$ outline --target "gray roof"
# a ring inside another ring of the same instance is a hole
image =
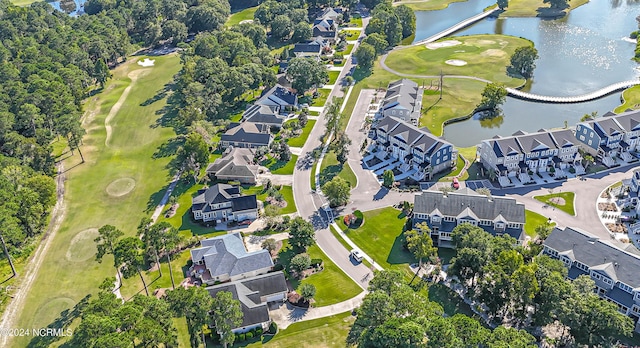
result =
[[[262,124],[249,122],[242,122],[242,123],[226,131],[221,137],[221,141],[225,141],[229,142],[238,143],[256,144],[264,146],[268,146],[271,140],[271,136],[268,132],[268,127],[264,127]]]
[[[228,202],[231,202],[231,209],[233,212],[246,210],[257,209],[257,200],[256,195],[242,195],[238,186],[218,183],[206,189],[199,190],[196,196],[192,200],[192,211],[196,211],[200,210],[204,213],[218,210],[211,207],[211,204],[216,204]]]
[[[267,91],[265,91],[261,97],[254,103],[256,104],[270,106],[279,106],[283,107],[288,106],[297,106],[297,102],[298,103],[296,94],[290,91],[284,87],[278,84]]]
[[[284,120],[278,116],[268,105],[252,104],[243,114],[242,119],[249,122],[254,123],[265,124],[269,125],[282,126]]]
[[[606,115],[609,118],[614,119],[621,127],[621,128],[627,132],[630,132],[640,130],[640,111],[633,111],[631,112],[625,112],[619,115],[612,114]]]
[[[399,140],[404,143],[418,149],[425,154],[429,155],[444,146],[453,146],[448,142],[435,136],[424,129],[420,129],[413,125],[398,118],[391,116],[385,116],[377,123],[376,128],[388,134],[390,138],[392,137]]]
[[[587,122],[592,124],[592,127],[598,131],[602,135],[607,136],[611,136],[620,133],[624,132],[620,125],[616,122],[615,118],[611,117],[606,117],[608,118],[603,118],[597,119],[593,121]]]
[[[223,275],[234,276],[273,266],[273,262],[270,253],[266,250],[250,252],[246,250],[240,232],[214,237],[201,241],[201,247],[190,250],[192,262],[203,260],[206,267],[212,277],[223,276]]]
[[[388,87],[385,95],[380,107],[381,110],[402,109],[407,109],[413,113],[420,112],[420,108],[417,104],[417,100],[421,92],[418,84],[412,80],[406,79],[391,82]]]
[[[517,131],[511,136],[505,137],[497,136],[492,139],[482,141],[488,144],[493,150],[497,157],[510,156],[521,154],[525,154],[537,151],[542,151],[550,149],[563,148],[579,145],[579,143],[572,131],[568,129],[564,129],[549,131],[542,129],[534,133],[527,133],[523,131]]]
[[[331,19],[335,20],[342,12],[342,10],[340,9],[335,9],[331,7],[329,7],[322,10],[322,11],[317,14],[317,18],[326,19],[330,18]]]
[[[620,248],[606,240],[602,240],[584,231],[574,228],[567,227],[563,230],[556,227],[544,242],[544,245],[561,253],[563,252],[572,251],[572,255],[567,253],[573,261],[577,261],[587,265],[590,269],[598,271],[609,276],[612,280],[622,282],[632,288],[640,288],[640,276],[638,276],[638,269],[640,269],[640,257]]]
[[[525,223],[525,209],[524,205],[511,198],[497,197],[490,198],[484,195],[479,194],[470,189],[451,192],[446,195],[440,191],[426,191],[419,195],[415,196],[413,213],[430,214],[436,209],[445,216],[450,216],[455,217],[465,215],[474,216],[481,220],[494,220],[500,215],[509,222],[516,223]]]
[[[269,316],[266,298],[281,293],[286,293],[288,290],[283,272],[273,272],[246,279],[236,281],[209,287],[206,287],[210,294],[213,298],[219,291],[227,291],[231,293],[233,298],[240,301],[243,313],[243,322],[239,327],[245,327],[269,321]]]
[[[219,176],[236,177],[256,177],[259,166],[253,164],[253,159],[254,155],[252,150],[247,148],[232,148],[222,157],[217,159],[207,167],[206,171],[207,173]]]

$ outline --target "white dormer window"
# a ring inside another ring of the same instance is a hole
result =
[[[432,222],[440,222],[441,220],[442,219],[438,216],[434,216],[430,219],[432,219]]]

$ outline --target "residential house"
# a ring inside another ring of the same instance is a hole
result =
[[[276,128],[281,128],[284,122],[284,117],[282,117],[272,110],[269,106],[257,104],[253,104],[243,113],[242,120],[248,122],[256,124],[261,124]]]
[[[268,310],[270,304],[280,304],[284,302],[288,289],[283,272],[274,272],[246,279],[239,280],[228,283],[207,287],[209,294],[214,298],[219,291],[226,291],[231,293],[233,298],[240,302],[243,315],[243,320],[240,326],[233,328],[233,333],[243,333],[258,327],[267,330],[271,321]]]
[[[603,117],[588,121],[576,124],[576,137],[585,145],[585,150],[600,159],[605,166],[610,167],[620,164],[616,160],[617,157],[626,163],[635,160],[635,157],[628,152],[637,152],[640,148],[640,143],[637,138],[640,134],[640,111],[628,111],[621,114],[606,113]]]
[[[600,239],[584,231],[569,227],[562,229],[556,227],[543,243],[543,253],[563,262],[568,269],[568,278],[573,280],[582,275],[589,276],[595,283],[595,292],[603,298],[616,304],[621,312],[632,317],[637,322],[640,317],[640,278],[637,272],[640,267],[640,256],[631,244],[627,244],[627,248],[612,241]]]
[[[247,252],[241,234],[236,232],[206,239],[201,241],[201,247],[190,250],[191,258],[193,264],[189,271],[191,275],[200,279],[203,283],[211,285],[218,282],[233,281],[257,276],[269,272],[274,265],[269,251],[264,249],[257,251]]]
[[[298,43],[295,44],[293,48],[293,52],[296,57],[303,57],[314,58],[319,59],[320,55],[327,45],[321,38],[315,38],[315,39]]]
[[[312,28],[312,36],[317,38],[321,38],[329,41],[330,42],[336,42],[338,38],[338,26],[337,22],[333,19],[327,18],[318,18],[314,20]]]
[[[229,221],[235,221],[252,220],[258,218],[258,207],[256,195],[243,195],[238,186],[223,184],[216,184],[211,187],[199,190],[196,195],[192,200],[192,206],[191,210],[195,220],[206,222],[214,221],[217,223],[221,223]]]
[[[414,81],[407,79],[403,79],[390,83],[384,97],[376,114],[377,119],[387,116],[391,116],[396,117],[406,122],[417,125],[421,115],[421,109],[424,90]]]
[[[268,106],[274,113],[281,115],[286,115],[298,109],[298,99],[297,95],[286,88],[278,84],[264,92],[260,98],[254,104]]]
[[[497,136],[489,140],[484,140],[477,146],[477,154],[483,166],[488,170],[493,170],[497,175],[501,185],[506,186],[510,184],[509,177],[516,177],[523,183],[531,182],[533,173],[545,173],[551,170],[556,178],[566,177],[565,170],[570,171],[572,166],[577,173],[585,171],[580,164],[581,156],[579,152],[580,143],[575,137],[572,131],[568,129],[564,129],[549,131],[542,129],[534,133],[528,133],[521,131],[516,132],[512,136],[504,137]]]
[[[407,176],[411,176],[416,180],[431,179],[433,174],[456,167],[457,153],[452,144],[431,134],[426,128],[419,128],[398,118],[390,116],[385,116],[375,124],[373,135],[377,149],[391,158],[396,167]]]
[[[339,17],[341,17],[343,12],[342,9],[337,9],[330,7],[326,7],[328,8],[325,8],[316,15],[316,18],[325,19],[329,19],[334,21],[338,21]]]
[[[636,193],[636,196],[640,191],[640,169],[637,169],[633,171],[629,184],[630,191]]]
[[[269,146],[273,140],[273,136],[269,132],[269,126],[261,123],[243,122],[242,123],[234,125],[223,134],[221,136],[219,144],[221,149],[225,149],[231,146],[238,148],[257,148],[263,146]]]
[[[254,154],[252,150],[247,148],[241,148],[229,147],[222,157],[217,159],[207,167],[206,172],[208,175],[213,176],[220,180],[228,180],[237,181],[244,184],[255,184],[258,172],[259,166],[254,164],[253,163]]]
[[[435,245],[446,247],[452,247],[451,240],[451,233],[456,226],[463,223],[469,223],[479,227],[493,235],[507,234],[516,239],[520,244],[524,240],[525,208],[524,204],[518,203],[515,199],[502,197],[488,197],[467,188],[447,193],[440,191],[426,191],[414,197],[413,221],[416,226],[425,221],[431,230],[431,235]]]

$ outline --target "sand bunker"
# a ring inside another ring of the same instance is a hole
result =
[[[462,60],[454,59],[449,60],[445,61],[446,64],[456,66],[463,66],[467,64],[467,62]]]
[[[154,66],[155,60],[152,60],[148,58],[145,58],[145,59],[141,61],[140,60],[136,63],[139,65],[145,67],[149,67]]]
[[[460,43],[462,42],[455,40],[449,40],[440,42],[429,43],[424,46],[429,49],[436,49],[446,47],[450,47],[458,45],[462,44]]]
[[[132,191],[135,187],[136,181],[132,178],[121,178],[112,182],[107,186],[105,190],[106,190],[107,194],[113,197],[120,197],[125,195]]]
[[[239,24],[252,23],[255,21],[252,19],[245,19],[247,20],[243,20],[239,22]]]
[[[98,229],[92,228],[80,232],[76,234],[71,241],[65,256],[68,261],[75,262],[82,262],[95,257],[97,250],[95,241],[95,238],[99,236]]]
[[[495,41],[491,40],[478,40],[477,43],[481,45],[491,45],[496,43]]]
[[[499,49],[490,49],[483,51],[481,54],[481,56],[490,57],[496,57],[500,58],[508,56],[506,55],[508,54],[504,51]]]

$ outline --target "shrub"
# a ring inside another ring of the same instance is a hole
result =
[[[255,333],[256,336],[261,336],[263,332],[263,329],[261,328],[256,328]]]
[[[280,271],[284,270],[284,265],[283,265],[279,263],[277,264],[275,264],[273,268],[274,271]]]
[[[254,336],[253,332],[250,331],[246,333],[246,339],[249,340],[253,338]]]
[[[275,322],[271,322],[269,326],[269,333],[274,334],[276,334],[278,327],[276,323]]]
[[[239,341],[245,341],[246,339],[246,334],[244,333],[240,333],[238,339],[239,337]]]
[[[314,268],[321,266],[323,262],[323,260],[318,258],[319,259],[311,259],[311,267],[315,267]]]

